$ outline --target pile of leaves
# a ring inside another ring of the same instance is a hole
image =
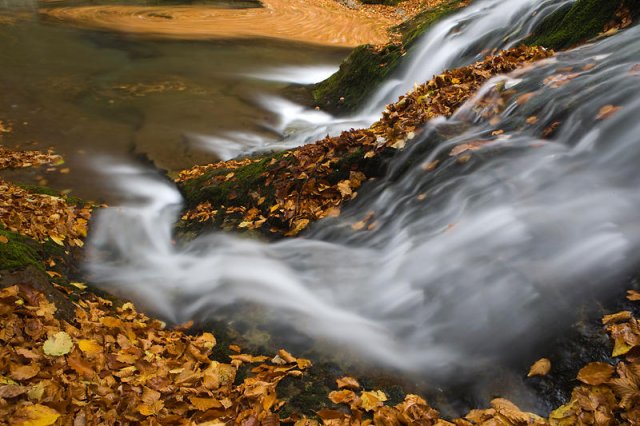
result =
[[[24,284],[0,290],[0,321],[0,417],[10,425],[113,424],[117,422],[144,424],[224,425],[235,424],[251,426],[293,423],[297,426],[336,425],[416,425],[445,426],[502,425],[506,426],[549,425],[553,426],[638,424],[640,416],[640,322],[628,310],[605,316],[602,321],[613,342],[612,357],[625,357],[617,362],[592,362],[580,369],[576,378],[578,384],[567,403],[552,411],[547,419],[524,411],[505,398],[492,399],[490,408],[472,410],[461,418],[446,420],[419,395],[408,394],[399,404],[387,405],[389,397],[381,390],[364,390],[356,378],[346,376],[336,380],[336,389],[327,396],[335,408],[308,407],[316,412],[316,417],[310,418],[294,414],[282,419],[278,413],[287,404],[277,396],[278,385],[285,377],[304,378],[306,369],[313,368],[311,361],[295,357],[282,349],[273,358],[242,353],[238,346],[231,344],[228,358],[215,360],[211,353],[217,341],[210,332],[187,336],[183,328],[168,331],[162,323],[137,312],[131,302],[115,308],[110,302],[87,292],[77,305],[75,321],[71,323],[56,319],[56,307],[41,294]],[[552,367],[548,360],[542,359],[533,365],[528,376],[548,374]],[[640,292],[629,291],[629,300],[640,300]],[[250,371],[239,375],[240,367]]]
[[[47,194],[40,194],[0,179],[0,224],[9,230],[29,237],[40,242],[44,242],[49,239],[59,245],[63,246],[80,247],[84,245],[83,240],[87,235],[87,224],[91,214],[91,208],[87,206],[79,206],[69,202],[66,198]],[[45,153],[38,151],[15,151],[0,146],[0,169],[33,167],[45,165],[59,165],[63,163],[62,157],[51,152]]]
[[[68,245],[72,247],[80,247],[84,245],[83,239],[87,237],[87,224],[91,214],[90,206],[79,206],[69,203],[65,198],[44,194],[37,194],[8,182],[0,181],[0,222],[6,229],[32,238],[40,242],[50,240],[61,246]]]
[[[35,167],[45,165],[58,165],[63,163],[62,157],[50,151],[46,153],[39,151],[28,150],[26,151],[16,151],[0,146],[0,169],[13,168],[20,168]],[[2,121],[0,121],[0,133],[12,131],[10,125],[4,125]]]
[[[225,363],[209,359],[217,340],[210,332],[191,337],[182,331],[164,329],[164,324],[138,313],[130,302],[114,309],[110,302],[88,293],[78,304],[74,324],[55,318],[56,308],[42,294],[24,286],[14,286],[0,290],[0,316],[3,326],[0,333],[0,418],[12,425],[42,425],[63,424],[86,425],[125,423],[146,424],[223,425],[232,422],[249,425],[275,425],[279,422],[276,412],[284,403],[277,399],[276,387],[284,377],[300,377],[311,364],[308,360],[296,358],[282,349],[273,357],[258,356],[236,353]],[[243,364],[258,364],[244,380],[236,380],[236,373]]]
[[[356,197],[358,189],[365,181],[380,174],[380,162],[404,146],[418,134],[425,123],[436,116],[449,116],[492,76],[511,71],[524,64],[551,56],[554,52],[538,47],[523,46],[498,53],[474,64],[446,72],[419,86],[395,103],[387,106],[382,118],[368,129],[346,131],[336,137],[327,137],[315,143],[268,156],[223,162],[197,167],[181,172],[177,180],[187,202],[187,210],[182,218],[184,227],[193,227],[208,223],[234,230],[257,230],[271,236],[294,236],[314,221],[328,216],[339,215],[341,204]]]

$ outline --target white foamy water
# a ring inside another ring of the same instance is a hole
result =
[[[640,259],[639,196],[640,124],[636,118],[640,102],[640,77],[633,69],[640,56],[639,30],[631,29],[598,44],[562,54],[509,78],[508,84],[519,94],[537,92],[531,101],[520,106],[512,102],[493,125],[480,118],[477,105],[468,102],[453,119],[432,121],[428,130],[393,161],[386,175],[359,191],[361,195],[338,218],[318,222],[303,237],[269,244],[215,232],[176,247],[170,235],[180,207],[180,197],[173,185],[135,166],[111,166],[104,171],[129,199],[123,206],[100,212],[90,243],[93,259],[88,266],[94,281],[112,291],[120,291],[146,308],[176,322],[215,315],[218,310],[244,301],[256,304],[308,335],[330,339],[390,365],[444,374],[464,364],[479,368],[571,321],[569,313],[585,300],[607,290]],[[481,139],[493,141],[474,153],[471,161],[461,164],[447,154],[455,146]],[[544,83],[546,78],[560,74],[569,66],[579,74],[559,88]],[[350,225],[366,216],[374,211],[377,227],[372,231],[354,232]],[[549,140],[538,139],[543,129],[558,119],[559,131]],[[607,119],[595,119],[604,105],[619,105],[621,109]],[[427,174],[420,165],[441,158],[438,170]],[[498,78],[488,83],[480,93],[491,94]],[[536,116],[539,122],[525,126],[527,117]],[[489,137],[497,129],[505,131],[498,139]]]

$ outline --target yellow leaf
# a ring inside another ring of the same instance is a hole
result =
[[[61,246],[64,246],[64,242],[65,236],[61,235],[49,235],[50,239],[55,243]]]
[[[532,365],[528,374],[527,373],[527,377],[542,376],[546,375],[550,372],[551,368],[551,361],[546,358],[541,358]]]
[[[619,337],[614,340],[614,346],[612,354],[612,357],[617,357],[625,354],[629,352],[633,347],[634,346],[629,345],[625,342],[623,338]]]
[[[70,282],[70,286],[71,285],[81,290],[85,290],[87,287],[87,285],[83,283],[77,282]]]
[[[52,356],[60,356],[65,355],[69,353],[73,347],[73,342],[70,336],[65,332],[58,332],[48,339],[45,342],[43,346],[44,354]]]
[[[383,405],[383,402],[387,400],[387,396],[381,391],[377,390],[375,391],[361,392],[361,405],[364,410],[369,411],[373,411],[374,409]]]
[[[219,408],[223,406],[217,399],[213,398],[202,398],[193,396],[189,396],[189,400],[196,409],[200,411],[206,411],[212,408]]]
[[[639,292],[635,290],[628,290],[627,293],[627,299],[631,301],[639,301],[640,299],[640,292]]]
[[[616,323],[629,320],[632,316],[632,313],[629,311],[622,311],[617,313],[606,315],[602,318],[602,322],[605,326],[606,325],[610,323]]]
[[[7,244],[9,240],[8,239],[6,236],[2,235],[0,235],[0,244]]]
[[[77,342],[79,349],[84,353],[88,355],[93,355],[102,352],[102,347],[94,340],[82,339]]]
[[[30,405],[21,410],[20,409],[20,414],[27,418],[23,421],[15,424],[23,426],[46,426],[54,424],[61,415],[55,410],[49,407],[39,404],[33,404],[35,405]]]

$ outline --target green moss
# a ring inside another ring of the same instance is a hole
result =
[[[632,16],[636,17],[640,12],[640,2],[636,0],[578,0],[574,3],[559,9],[550,15],[535,29],[533,34],[525,42],[531,45],[539,45],[554,49],[563,49],[568,48],[595,37],[603,31],[606,24],[612,20],[619,7],[625,6],[630,9]]]
[[[192,209],[202,202],[208,201],[217,209],[223,206],[227,207],[240,206],[247,208],[258,207],[255,194],[266,198],[261,205],[265,206],[273,204],[275,197],[274,188],[266,184],[266,174],[270,169],[279,165],[281,161],[290,161],[290,159],[282,159],[287,151],[269,154],[259,157],[259,161],[234,169],[219,169],[210,171],[197,178],[178,184],[185,200],[185,206],[187,210]],[[195,235],[210,227],[216,227],[229,230],[234,229],[241,219],[243,214],[227,215],[220,211],[213,221],[202,222],[190,221],[180,221],[176,226],[176,230],[182,238],[189,239],[190,235]],[[233,177],[226,181],[221,181],[214,179],[219,176],[225,176],[233,172]]]
[[[421,35],[433,25],[470,2],[466,0],[448,0],[435,7],[427,9],[417,15],[411,19],[397,26],[395,30],[400,32],[403,37],[403,44],[407,47],[411,47],[416,40]]]
[[[81,206],[87,203],[80,198],[62,194],[61,192],[51,188],[43,186],[23,183],[15,183],[15,185],[36,194],[40,194],[53,196],[62,198],[70,204],[80,206]]]
[[[249,206],[252,202],[249,193],[264,186],[265,180],[264,174],[269,170],[269,166],[274,160],[279,161],[285,153],[267,154],[258,161],[236,169],[219,169],[210,171],[195,179],[187,181],[180,185],[186,204],[186,208],[192,208],[205,201],[209,201],[214,205],[228,205],[231,200],[233,205]],[[231,173],[235,174],[230,180],[223,182],[216,181],[214,177],[227,175]]]
[[[453,12],[464,4],[464,0],[449,0],[436,7],[427,9],[418,15],[393,29],[401,34],[402,40],[400,44],[389,44],[381,49],[377,49],[370,45],[364,45],[357,47],[341,65],[339,71],[334,74],[326,80],[313,86],[312,90],[314,101],[326,109],[335,113],[346,113],[357,109],[364,101],[387,77],[402,61],[405,51],[410,50],[416,39],[435,23]]]
[[[22,269],[31,265],[39,269],[44,271],[43,256],[42,250],[39,243],[31,239],[5,229],[0,227],[0,237],[4,237],[9,241],[6,243],[0,243],[0,270],[15,270]]]

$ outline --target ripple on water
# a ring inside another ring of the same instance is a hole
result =
[[[228,9],[203,5],[181,6],[155,6],[109,5],[44,8],[39,11],[44,16],[80,27],[129,33],[154,37],[189,39],[228,38],[273,38],[327,45],[352,46],[368,43],[379,44],[387,41],[387,27],[392,23],[391,19],[383,16],[372,17],[364,12],[351,10],[337,3],[320,0],[264,0],[262,8]]]

